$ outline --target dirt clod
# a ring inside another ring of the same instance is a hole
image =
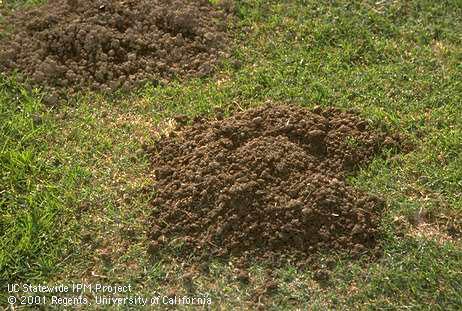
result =
[[[248,284],[250,281],[250,277],[248,272],[244,270],[238,270],[236,274],[236,279],[241,282],[245,284]]]
[[[266,261],[277,262],[286,259],[305,260],[321,250],[340,250],[348,252],[353,256],[365,255],[377,246],[378,226],[384,203],[381,199],[357,190],[346,184],[345,179],[361,165],[366,163],[379,152],[385,143],[399,145],[399,139],[380,132],[373,131],[366,122],[356,115],[335,109],[317,109],[313,112],[292,106],[276,106],[270,105],[238,113],[229,118],[214,121],[199,119],[193,125],[181,127],[175,134],[160,139],[154,148],[153,162],[156,178],[156,194],[152,223],[151,238],[156,241],[163,237],[163,247],[170,248],[181,241],[181,250],[184,254],[193,255],[202,260],[212,257],[228,258],[232,256],[244,262],[262,259]]]
[[[65,0],[49,0],[47,4],[28,9],[9,12],[5,22],[12,26],[12,32],[0,41],[0,70],[7,72],[18,70],[31,78],[32,84],[56,90],[67,87],[73,90],[89,89],[108,91],[120,88],[130,89],[149,82],[155,85],[161,80],[170,79],[177,76],[203,76],[211,73],[224,49],[226,41],[226,27],[227,15],[224,10],[212,5],[208,0],[152,0],[130,1],[111,0],[91,1]],[[49,100],[53,104],[54,98]]]

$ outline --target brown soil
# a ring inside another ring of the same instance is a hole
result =
[[[225,33],[227,13],[218,9],[206,0],[128,0],[124,1],[108,0],[87,1],[79,0],[49,0],[48,4],[11,13],[6,22],[12,26],[13,33],[0,41],[0,70],[9,72],[17,69],[31,78],[34,85],[50,87],[55,90],[68,86],[71,91],[87,88],[110,91],[121,87],[128,89],[146,82],[158,83],[162,79],[169,79],[175,76],[202,76],[210,74],[223,50],[226,39]]]
[[[370,253],[377,246],[378,228],[383,203],[381,199],[352,188],[346,184],[345,178],[366,163],[384,147],[399,147],[399,139],[371,130],[367,122],[354,114],[333,109],[309,111],[305,109],[289,106],[267,106],[247,111],[222,120],[198,120],[192,125],[183,127],[169,136],[160,139],[154,148],[153,163],[156,179],[154,207],[151,235],[153,241],[150,247],[153,253],[164,247],[171,248],[178,247],[181,255],[191,255],[202,260],[211,257],[236,257],[245,263],[259,258],[272,262],[280,262],[284,259],[304,260],[316,252],[326,250],[340,250],[349,252],[353,256]]]

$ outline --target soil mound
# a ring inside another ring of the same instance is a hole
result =
[[[378,227],[383,200],[354,189],[346,184],[345,177],[376,154],[385,146],[398,146],[400,141],[380,132],[372,131],[367,122],[354,114],[334,109],[309,111],[305,109],[289,106],[266,106],[237,114],[227,119],[211,121],[203,120],[182,128],[168,137],[160,139],[154,149],[153,163],[156,179],[156,196],[152,221],[152,252],[166,245],[170,248],[178,246],[183,255],[191,254],[197,258],[212,257],[237,257],[245,262],[258,258],[278,262],[286,256],[305,260],[318,250],[345,250],[356,256],[375,248],[377,243]]]
[[[213,69],[223,49],[226,38],[225,32],[227,15],[205,0],[128,0],[124,1],[108,0],[87,1],[79,0],[49,0],[48,4],[16,12],[7,17],[7,22],[11,25],[13,33],[0,41],[0,70],[5,71],[18,70],[28,75],[36,85],[47,86],[56,89],[69,86],[73,91],[85,88],[112,90],[120,87],[129,88],[148,81],[156,83],[161,79],[168,79],[174,76],[201,76],[209,74]]]

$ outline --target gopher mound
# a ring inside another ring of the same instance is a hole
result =
[[[72,0],[49,0],[47,4],[25,10],[14,12],[7,17],[7,22],[12,26],[12,33],[0,41],[0,70],[8,72],[16,69],[30,77],[34,85],[49,87],[55,90],[68,86],[73,91],[86,88],[109,91],[121,87],[128,89],[146,82],[158,83],[161,79],[169,79],[176,76],[203,76],[209,74],[213,69],[224,49],[227,14],[206,0],[146,0],[132,1],[102,0],[94,1]]]
[[[211,121],[203,120],[182,128],[159,140],[153,150],[153,163],[156,179],[154,207],[151,235],[153,241],[150,247],[153,252],[165,247],[178,249],[182,255],[191,255],[202,260],[212,257],[236,257],[245,261],[260,259],[278,262],[282,259],[305,260],[318,251],[329,250],[345,251],[354,256],[369,252],[377,246],[378,228],[384,201],[348,186],[345,179],[384,147],[399,146],[399,139],[372,130],[367,122],[354,114],[334,109],[316,109],[312,111],[290,106],[267,106],[236,114],[226,119]]]

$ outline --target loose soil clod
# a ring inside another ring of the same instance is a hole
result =
[[[372,131],[367,122],[353,114],[333,109],[315,109],[313,113],[305,109],[288,106],[267,106],[240,113],[226,119],[214,121],[198,120],[192,125],[183,127],[169,136],[159,140],[154,149],[153,162],[156,179],[154,207],[151,235],[156,252],[163,247],[179,249],[181,255],[192,255],[202,260],[211,257],[235,257],[244,262],[260,259],[276,262],[289,257],[295,260],[305,260],[320,250],[345,250],[355,256],[368,252],[377,246],[378,228],[383,200],[354,189],[346,184],[345,177],[353,172],[360,165],[366,163],[385,146],[399,146],[399,138],[393,138],[383,133]]]
[[[129,89],[146,82],[158,83],[162,79],[169,79],[175,76],[202,76],[210,74],[223,52],[226,39],[226,13],[217,9],[206,0],[183,0],[179,1],[163,0],[118,1],[114,0],[84,1],[80,0],[49,0],[48,4],[18,12],[8,16],[7,21],[12,27],[13,33],[0,40],[0,70],[7,72],[18,70],[30,77],[34,85],[47,87],[58,92],[64,87],[68,87],[66,93],[88,88],[96,90],[114,90],[118,88]]]

